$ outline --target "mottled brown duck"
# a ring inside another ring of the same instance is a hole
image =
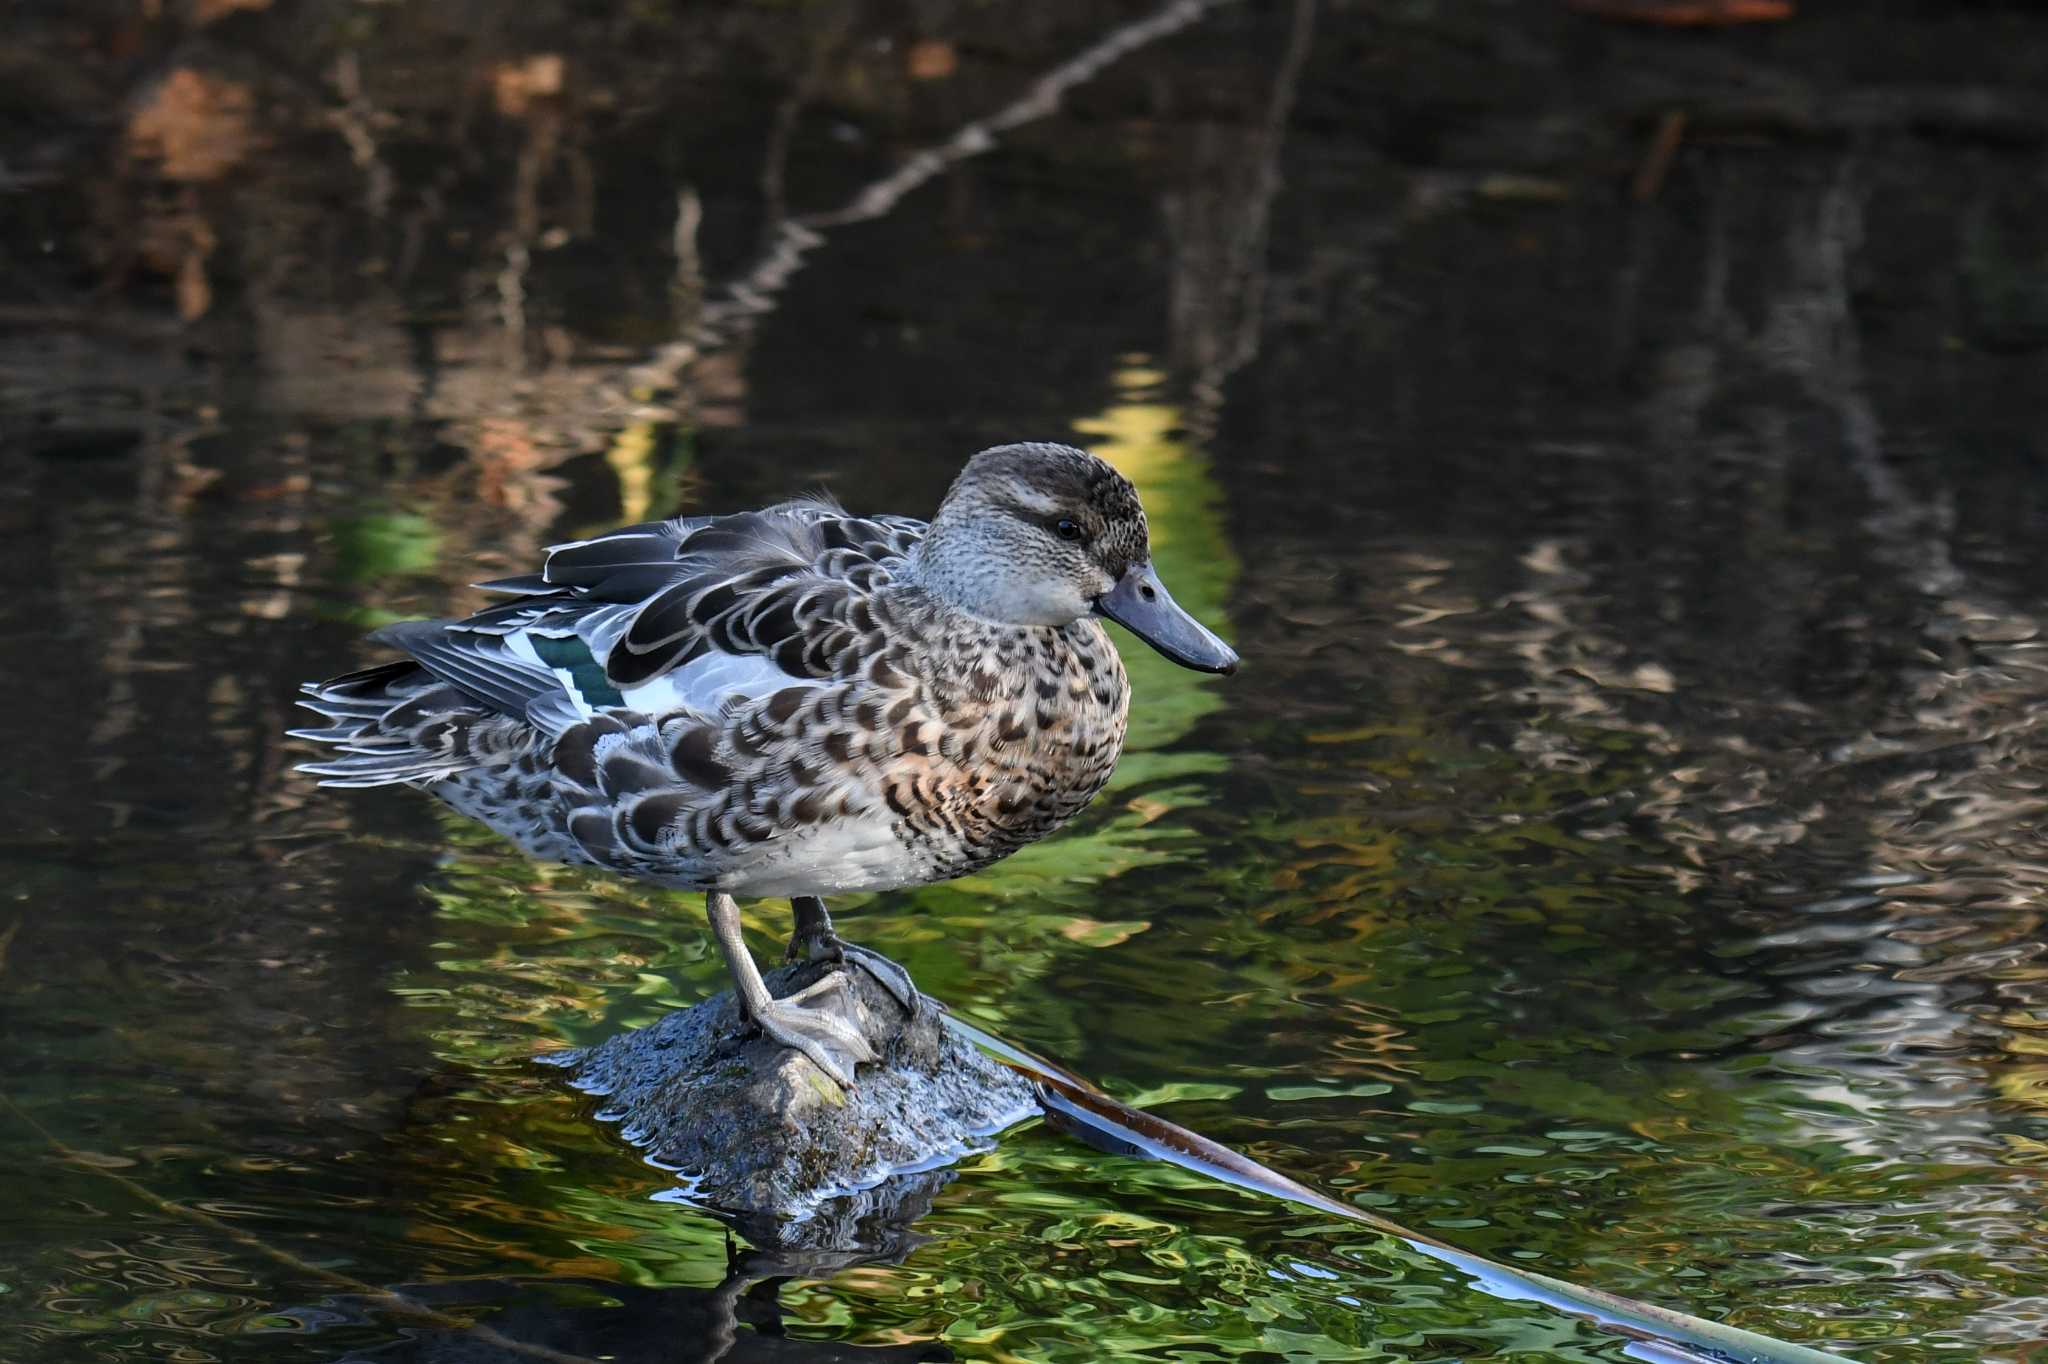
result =
[[[399,623],[373,635],[406,657],[305,687],[303,702],[330,723],[293,733],[339,751],[301,769],[334,786],[415,785],[506,835],[531,854],[706,892],[709,918],[748,1018],[846,1086],[873,1053],[845,1012],[853,1006],[837,970],[795,995],[772,999],[742,941],[736,896],[791,897],[798,924],[791,951],[867,969],[912,1011],[921,999],[899,966],[837,938],[821,897],[929,883],[972,873],[1061,827],[1105,786],[1124,742],[1130,688],[1102,618],[1118,621],[1177,664],[1230,673],[1238,655],[1173,601],[1151,566],[1146,518],[1133,485],[1101,458],[1061,444],[1015,444],[983,451],[970,461],[929,523],[901,516],[855,516],[824,498],[632,526],[549,550],[540,573],[483,584],[510,598],[464,619]]]

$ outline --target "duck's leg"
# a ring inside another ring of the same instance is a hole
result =
[[[714,890],[707,895],[707,915],[746,1016],[779,1044],[799,1051],[845,1088],[853,1088],[857,1063],[876,1060],[876,1053],[847,1016],[857,1006],[845,994],[846,977],[837,971],[803,989],[780,999],[772,998],[743,940],[738,905],[730,895]]]
[[[905,968],[880,954],[842,939],[836,934],[822,898],[801,895],[791,899],[795,922],[793,933],[785,954],[785,960],[848,962],[867,972],[893,996],[908,1014],[917,1015],[922,997]]]

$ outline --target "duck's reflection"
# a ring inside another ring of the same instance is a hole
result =
[[[713,1287],[646,1287],[584,1277],[466,1279],[397,1286],[391,1291],[431,1311],[482,1324],[483,1330],[418,1326],[400,1339],[346,1355],[337,1364],[631,1364],[823,1364],[829,1361],[952,1361],[955,1353],[936,1342],[871,1346],[791,1338],[786,1334],[780,1292],[790,1280],[824,1280],[861,1265],[897,1262],[927,1239],[910,1230],[954,1172],[941,1170],[907,1175],[827,1204],[801,1223],[734,1224],[749,1239],[770,1249],[729,1248],[727,1276]]]

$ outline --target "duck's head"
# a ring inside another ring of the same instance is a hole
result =
[[[1239,655],[1175,603],[1152,567],[1146,518],[1134,485],[1108,463],[1082,450],[1060,444],[1024,443],[991,448],[973,456],[941,504],[919,555],[924,584],[952,604],[983,618],[1016,625],[1060,626],[1093,613],[1119,622],[1172,661],[1197,670],[1228,673],[1236,668]]]

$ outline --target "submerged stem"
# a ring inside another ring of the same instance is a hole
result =
[[[1670,1364],[1852,1364],[1842,1356],[1786,1342],[1641,1301],[1492,1261],[1335,1199],[1194,1132],[1116,1100],[1073,1072],[990,1035],[948,1012],[946,1026],[1034,1080],[1049,1123],[1102,1149],[1161,1160],[1223,1183],[1315,1209],[1399,1239],[1414,1250],[1471,1275],[1481,1289],[1499,1298],[1527,1298],[1591,1321],[1628,1338],[1662,1347]]]

